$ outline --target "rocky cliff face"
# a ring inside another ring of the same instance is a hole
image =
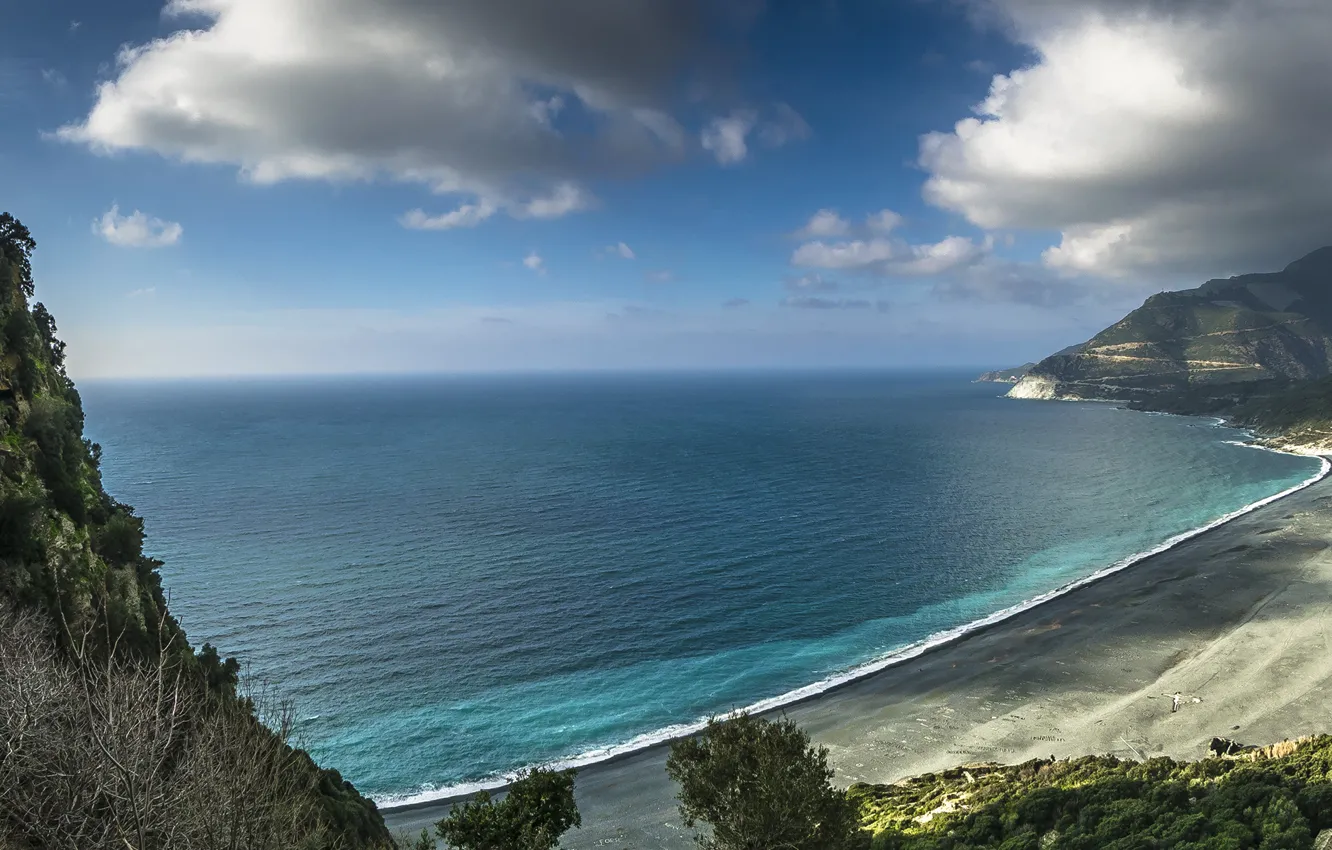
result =
[[[1139,308],[1088,341],[1080,350],[1060,352],[1037,363],[1008,395],[1017,398],[1072,398],[1126,401],[1150,405],[1154,397],[1187,393],[1223,396],[1254,382],[1308,380],[1332,374],[1332,246],[1314,252],[1275,273],[1253,274],[1209,281],[1196,289],[1153,295]]]

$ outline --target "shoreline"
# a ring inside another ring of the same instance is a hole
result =
[[[1322,463],[1318,472],[1292,487],[1232,511],[1208,523],[1173,536],[1154,547],[1127,556],[1084,577],[1070,581],[1051,590],[959,626],[932,635],[823,680],[754,703],[741,709],[750,713],[772,715],[808,705],[901,668],[906,663],[949,648],[1084,589],[1161,556],[1252,513],[1308,489],[1327,478],[1332,468],[1325,451],[1295,446],[1278,448],[1259,443],[1257,436],[1250,434],[1251,441],[1234,445],[1318,459]],[[546,763],[546,767],[578,769],[580,778],[589,770],[607,768],[665,751],[672,742],[697,733],[707,722],[699,719],[693,723],[670,726],[634,738],[622,744],[596,749],[562,760]],[[376,803],[389,822],[419,821],[415,814],[430,811],[441,817],[452,804],[471,798],[478,792],[504,790],[511,778],[498,777]]]

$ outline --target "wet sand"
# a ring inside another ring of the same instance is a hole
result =
[[[1332,667],[1332,479],[1328,478],[1118,573],[869,677],[785,710],[829,750],[838,783],[886,782],[967,762],[990,761],[1013,763],[1036,757],[1110,753],[1127,758],[1203,756],[1213,735],[1261,744],[1332,728],[1328,709]],[[617,846],[682,850],[693,845],[675,813],[674,788],[664,773],[665,746],[581,770],[576,785],[584,826],[568,834],[561,846],[572,848]],[[390,828],[417,830],[448,813],[449,803],[385,813]],[[1183,696],[1178,712],[1170,711],[1174,692]]]

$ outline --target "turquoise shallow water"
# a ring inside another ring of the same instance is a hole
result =
[[[143,514],[176,611],[196,642],[213,641],[297,702],[303,744],[373,796],[390,799],[477,781],[520,766],[623,744],[699,717],[779,696],[1062,585],[1309,478],[1319,462],[1226,444],[1240,435],[1204,420],[1132,413],[1104,405],[1009,401],[959,375],[799,375],[429,378],[86,385],[89,436],[103,444],[106,486]]]

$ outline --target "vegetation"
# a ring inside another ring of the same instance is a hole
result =
[[[6,212],[0,216],[0,733],[7,749],[0,759],[0,847],[141,850],[177,848],[356,848],[386,846],[390,838],[376,809],[334,771],[320,770],[306,754],[289,746],[279,710],[275,731],[255,719],[265,701],[238,688],[239,665],[207,644],[196,653],[167,607],[155,561],[143,554],[143,521],[103,490],[99,468],[101,448],[84,438],[80,396],[64,370],[64,350],[53,316],[39,303],[28,306],[34,291],[31,258],[37,244],[23,224]]]
[[[510,786],[502,801],[494,801],[488,792],[482,791],[473,800],[453,809],[450,815],[437,823],[437,833],[451,847],[461,850],[551,850],[557,846],[561,836],[571,828],[581,826],[581,817],[574,801],[574,770],[559,771],[536,769],[524,773]],[[424,835],[417,846],[428,847],[428,837]]]
[[[1332,827],[1332,737],[1323,736],[1223,757],[1182,764],[1162,757],[1142,763],[1121,761],[1110,756],[1093,756],[1067,761],[1038,760],[1011,767],[983,765],[923,776],[897,785],[851,787],[850,797],[860,804],[876,850],[960,850],[964,848],[993,848],[1005,850],[1128,850],[1132,848],[1308,850],[1320,830]]]
[[[695,836],[703,850],[840,850],[867,846],[868,835],[860,830],[857,807],[844,791],[832,788],[826,748],[812,746],[808,735],[789,719],[770,721],[741,713],[722,720],[712,719],[700,735],[673,743],[666,767],[668,775],[679,784],[679,810],[687,828],[702,822],[710,829]]]

